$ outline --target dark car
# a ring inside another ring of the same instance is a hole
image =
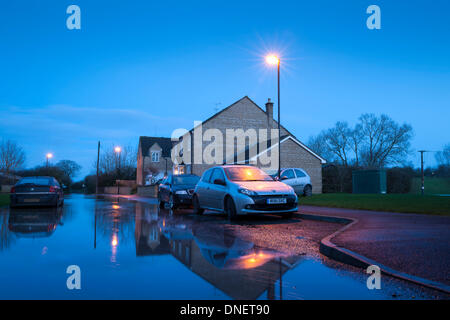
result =
[[[158,199],[160,208],[168,207],[170,209],[174,209],[178,207],[185,206],[192,206],[192,195],[195,187],[200,178],[198,176],[191,174],[183,174],[181,175],[170,175],[165,178],[161,183],[158,188]]]
[[[10,198],[10,207],[29,206],[52,206],[56,207],[64,204],[64,197],[63,190],[58,182],[55,178],[46,176],[35,176],[33,177],[26,177],[22,179],[11,189]]]

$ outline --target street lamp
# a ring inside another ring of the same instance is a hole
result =
[[[114,152],[115,152],[118,159],[117,174],[117,185],[118,189],[117,193],[119,196],[120,192],[120,184],[119,180],[120,172],[120,160],[121,148],[118,146],[114,148]]]
[[[266,56],[266,60],[267,64],[271,65],[275,65],[277,66],[278,92],[278,139],[279,137],[278,146],[278,179],[280,179],[281,165],[281,144],[280,125],[280,58],[273,54],[269,54],[271,55]]]
[[[48,168],[49,163],[49,159],[53,157],[53,154],[51,153],[47,153],[46,156],[46,167]]]

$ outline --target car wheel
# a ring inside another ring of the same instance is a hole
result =
[[[236,207],[232,198],[231,197],[227,197],[226,202],[226,212],[230,221],[236,220],[237,216],[236,209]]]
[[[159,207],[160,209],[164,209],[165,207],[165,205],[164,201],[161,200],[161,196],[162,195],[158,194],[158,201]]]
[[[194,213],[198,215],[202,215],[204,211],[205,210],[201,208],[200,205],[198,198],[195,194],[193,198],[193,203]]]
[[[303,194],[306,197],[311,196],[312,194],[312,189],[311,185],[306,185],[308,186],[305,186]]]

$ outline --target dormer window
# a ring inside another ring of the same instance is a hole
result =
[[[151,155],[152,162],[160,162],[160,152],[158,151],[153,151],[152,150]]]

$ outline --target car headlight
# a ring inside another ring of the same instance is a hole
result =
[[[186,190],[179,190],[175,192],[177,194],[184,195],[188,194]]]
[[[255,192],[244,188],[240,188],[239,190],[238,188],[238,192],[245,195],[250,196],[255,196],[258,194]]]

